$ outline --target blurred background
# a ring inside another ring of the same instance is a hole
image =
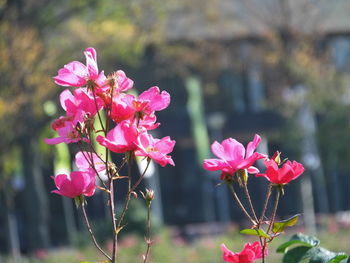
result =
[[[82,51],[91,46],[97,50],[99,69],[108,73],[121,68],[134,81],[137,93],[156,85],[169,92],[172,98],[170,107],[158,114],[161,124],[157,136],[170,136],[177,141],[172,157],[177,166],[162,168],[154,166],[143,185],[153,188],[156,193],[153,209],[157,229],[169,243],[155,252],[163,262],[174,262],[163,258],[174,249],[173,244],[183,248],[184,262],[220,262],[220,252],[214,241],[202,237],[222,235],[229,229],[229,236],[236,239],[237,250],[241,249],[242,237],[237,234],[238,227],[246,224],[242,214],[223,187],[217,187],[219,175],[202,170],[202,160],[211,157],[210,143],[232,137],[246,145],[258,133],[263,138],[258,150],[272,155],[278,149],[283,156],[304,163],[306,173],[298,180],[289,184],[279,208],[279,217],[285,218],[296,213],[303,213],[299,229],[311,234],[316,233],[329,237],[329,230],[337,240],[348,240],[329,244],[350,252],[346,244],[350,239],[350,174],[350,0],[186,0],[132,0],[128,1],[106,0],[0,0],[0,226],[0,261],[19,262],[33,255],[32,261],[48,258],[59,249],[81,247],[80,251],[90,244],[86,237],[86,232],[71,200],[50,193],[54,186],[51,176],[62,170],[70,170],[76,149],[74,145],[47,146],[42,139],[53,136],[50,123],[62,113],[58,96],[63,89],[53,83],[52,78],[63,65],[74,60],[85,62]],[[98,192],[89,202],[89,210],[99,239],[107,245],[109,232],[104,197]],[[142,241],[145,215],[143,203],[136,200],[132,204],[129,216],[130,223],[126,230]],[[267,182],[260,178],[250,178],[250,187],[254,202],[260,212]],[[68,252],[73,254],[71,262],[78,262],[83,252]],[[214,257],[197,251],[210,248]],[[191,251],[187,241],[198,247]],[[201,236],[202,244],[195,243]],[[98,257],[91,252],[92,259]]]

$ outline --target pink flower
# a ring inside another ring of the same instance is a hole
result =
[[[58,71],[58,75],[54,77],[55,83],[62,86],[66,86],[81,87],[87,85],[88,81],[92,81],[98,85],[104,85],[106,78],[103,72],[98,73],[98,68],[96,60],[96,52],[94,48],[87,48],[84,53],[86,58],[86,66],[80,62],[76,61],[71,62],[67,64],[62,68]]]
[[[139,135],[137,143],[138,149],[135,153],[136,156],[144,156],[152,159],[163,167],[169,164],[174,166],[175,165],[170,155],[166,155],[171,152],[172,152],[175,144],[175,140],[170,140],[170,137],[168,136],[161,139],[156,139],[146,132],[143,132]]]
[[[71,172],[70,176],[63,174],[58,175],[53,178],[57,189],[52,191],[53,192],[70,198],[74,198],[81,195],[90,196],[94,195],[95,189],[95,174],[92,169],[89,169],[85,171],[75,171]]]
[[[103,85],[96,87],[95,91],[97,96],[99,96],[104,102],[106,108],[110,107],[112,101],[112,97],[114,98],[119,96],[121,93],[126,91],[132,88],[134,83],[130,78],[128,78],[122,70],[118,70],[118,71],[113,73],[108,76],[108,78]]]
[[[53,138],[46,138],[44,139],[45,143],[49,144],[70,143],[74,143],[79,141],[83,139],[80,134],[76,129],[76,127],[77,123],[83,119],[83,115],[81,111],[78,111],[75,116],[60,117],[59,119],[55,120],[52,126],[53,129],[58,132],[59,137]]]
[[[141,129],[152,130],[157,128],[157,127],[161,124],[156,122],[156,117],[153,113],[152,115],[149,115],[143,116],[143,118],[139,120],[138,126],[140,130]]]
[[[164,109],[168,107],[170,103],[170,96],[168,92],[164,91],[160,92],[159,88],[155,86],[154,86],[140,94],[138,98],[138,102],[141,102],[140,107],[138,110],[143,112],[146,114],[150,114],[155,112],[153,111],[159,111]]]
[[[256,167],[252,166],[256,160],[266,158],[266,155],[259,153],[254,151],[260,143],[261,139],[259,135],[255,135],[254,140],[248,143],[247,150],[245,150],[244,146],[236,140],[231,138],[224,140],[221,144],[215,141],[211,146],[212,152],[221,159],[208,159],[204,160],[203,166],[205,170],[214,171],[221,170],[222,174],[226,174],[233,175],[237,171],[243,169],[247,169],[250,174],[258,173],[259,171]]]
[[[125,94],[123,93],[118,95],[113,98],[111,113],[111,117],[114,121],[118,123],[122,121],[132,119],[134,116],[136,111],[134,107],[133,106],[133,102],[135,101],[135,97],[134,96],[130,94]]]
[[[107,137],[97,136],[96,141],[103,146],[107,147],[110,150],[117,153],[123,153],[134,150],[137,148],[135,144],[137,140],[138,132],[136,126],[127,121],[123,121],[114,128],[108,132]]]
[[[275,160],[271,159],[269,160],[265,160],[264,163],[267,168],[265,174],[258,174],[255,176],[263,176],[269,181],[274,184],[284,185],[297,178],[304,172],[304,168],[303,165],[295,161],[291,162],[292,161],[288,161],[279,168]]]
[[[101,160],[101,158],[94,153],[88,152],[78,152],[75,156],[75,163],[77,167],[80,171],[86,171],[94,167],[97,172],[100,172],[106,169],[105,163]]]
[[[120,122],[124,120],[129,120],[142,119],[146,116],[154,115],[154,111],[159,111],[165,109],[170,103],[170,95],[165,91],[160,92],[159,87],[153,87],[140,94],[140,96],[136,99],[133,95],[121,93],[113,98],[113,101],[111,113],[112,119],[117,122]]]
[[[102,108],[103,102],[99,97],[96,97],[96,103],[94,98],[92,94],[85,88],[79,88],[74,90],[74,96],[69,89],[63,91],[60,95],[60,101],[62,108],[66,111],[68,116],[74,116],[80,110],[85,113],[90,117],[92,117]],[[96,110],[96,104],[98,108]]]
[[[238,253],[235,253],[231,251],[223,244],[221,245],[221,249],[223,253],[223,259],[225,262],[234,263],[249,263],[262,258],[262,248],[259,242],[257,241],[253,243],[246,243],[242,251]],[[266,247],[265,250],[265,256],[266,256],[268,252]]]
[[[134,84],[134,81],[127,77],[123,70],[118,70],[115,74],[115,75],[117,82],[118,85],[117,90],[119,92],[124,92],[132,88]]]

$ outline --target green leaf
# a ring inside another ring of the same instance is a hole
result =
[[[317,238],[298,233],[298,234],[293,235],[290,240],[282,244],[277,248],[276,252],[279,253],[286,253],[286,252],[289,248],[291,246],[295,244],[305,247],[314,247],[318,246],[320,242]]]
[[[333,258],[329,261],[326,263],[337,263],[344,262],[344,263],[347,261],[343,259],[348,259],[347,262],[348,260],[349,262],[350,258],[348,255],[342,253],[338,253],[338,255]]]
[[[311,255],[310,263],[325,263],[332,262],[337,263],[346,258],[347,256],[343,253],[338,253],[332,252],[328,250],[321,247],[317,247],[319,248],[314,248]]]
[[[285,254],[283,258],[282,263],[296,263],[301,262],[305,260],[310,258],[310,256],[308,252],[312,249],[313,249],[312,247],[298,246],[300,247],[296,247],[290,250]]]
[[[282,221],[276,222],[273,225],[272,231],[275,233],[279,233],[284,231],[285,227],[290,227],[295,225],[298,221],[299,215],[301,214],[297,214],[290,218]]]
[[[252,235],[260,236],[266,238],[270,238],[270,237],[264,230],[260,229],[244,229],[240,231],[241,234]]]
[[[321,247],[312,247],[310,243],[307,243],[307,247],[303,244],[307,242],[302,242],[303,245],[291,249],[285,252],[283,259],[283,263],[297,263],[301,262],[316,263],[345,263],[348,258],[348,255],[341,253],[335,253]],[[295,239],[290,241],[296,241]]]

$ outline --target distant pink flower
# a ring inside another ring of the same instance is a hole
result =
[[[223,259],[225,262],[234,263],[250,263],[258,259],[262,259],[262,248],[260,244],[261,243],[257,241],[253,243],[246,243],[242,251],[238,253],[235,253],[231,251],[223,244],[221,245],[221,249],[223,253]],[[268,252],[266,247],[264,255],[266,256]]]
[[[95,174],[91,168],[86,171],[75,171],[71,172],[70,176],[63,174],[58,175],[53,178],[57,189],[52,191],[53,192],[70,198],[74,198],[81,195],[90,196],[94,195],[95,189]]]
[[[75,156],[75,163],[79,170],[82,171],[86,171],[94,167],[97,172],[100,172],[106,169],[105,163],[101,160],[102,159],[95,154],[96,153],[86,152],[78,152]]]
[[[136,156],[144,156],[152,159],[163,167],[169,164],[174,166],[175,165],[172,159],[168,154],[173,151],[174,146],[176,141],[170,139],[170,137],[168,136],[161,139],[156,139],[151,135],[145,132],[143,132],[139,135],[137,145],[138,149],[135,153]]]
[[[49,144],[70,143],[74,143],[79,141],[83,139],[84,140],[86,141],[87,139],[82,138],[80,134],[76,129],[76,127],[77,123],[83,119],[83,115],[81,111],[78,111],[75,116],[60,117],[59,119],[55,120],[53,124],[52,123],[52,128],[58,133],[59,137],[53,138],[46,138],[44,139],[45,143]]]
[[[266,158],[266,155],[256,152],[254,152],[261,140],[260,135],[255,135],[254,140],[248,143],[247,150],[245,150],[244,146],[236,140],[231,138],[224,140],[221,144],[215,141],[211,146],[212,152],[221,159],[208,159],[204,160],[203,166],[205,170],[214,171],[221,170],[223,174],[227,174],[232,175],[237,171],[243,169],[247,169],[249,173],[254,174],[260,172],[256,167],[252,166],[256,160]]]
[[[281,168],[279,168],[279,167],[275,161],[275,160],[271,159],[269,160],[265,160],[264,163],[267,168],[265,174],[258,174],[255,176],[263,176],[269,181],[274,184],[284,185],[297,178],[304,172],[304,168],[303,165],[295,161],[292,162],[288,160],[287,162],[283,164]]]
[[[88,81],[92,81],[98,85],[103,85],[106,79],[103,72],[98,73],[98,68],[96,60],[96,52],[94,48],[87,48],[84,53],[86,58],[86,66],[80,62],[76,61],[71,62],[67,64],[62,68],[58,71],[58,75],[54,77],[55,83],[59,85],[64,86],[82,87],[87,85]]]
[[[79,88],[74,90],[73,95],[69,89],[65,89],[60,95],[60,100],[62,108],[66,111],[68,116],[74,116],[80,110],[85,113],[90,117],[92,117],[101,109],[103,104],[102,100],[98,97],[96,97],[96,104],[94,98],[92,94],[85,88]],[[97,109],[95,108],[97,104]]]
[[[110,150],[117,153],[123,153],[137,149],[135,144],[137,139],[138,133],[136,126],[126,121],[122,121],[124,122],[119,123],[116,127],[109,131],[106,137],[97,136],[96,141],[103,146],[107,147]]]

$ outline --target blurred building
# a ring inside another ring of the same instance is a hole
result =
[[[321,54],[329,54],[330,60],[339,70],[349,72],[350,40],[350,20],[347,14],[350,9],[350,3],[346,1],[331,2],[327,1],[256,1],[198,1],[192,0],[172,11],[167,22],[166,37],[170,47],[181,47],[184,52],[181,57],[164,60],[155,46],[150,46],[144,61],[145,68],[140,69],[141,79],[157,79],[161,88],[169,90],[172,96],[172,103],[169,109],[160,115],[162,135],[170,135],[178,141],[174,154],[176,168],[159,169],[162,193],[164,221],[169,224],[180,225],[209,221],[218,221],[225,222],[242,219],[242,214],[226,193],[222,196],[223,187],[216,187],[218,175],[214,173],[205,173],[196,157],[207,150],[207,159],[210,155],[209,149],[199,145],[194,138],[194,126],[207,130],[209,137],[201,139],[204,145],[230,137],[236,138],[245,145],[253,138],[255,132],[263,136],[261,150],[273,154],[275,150],[280,150],[291,159],[296,159],[305,164],[307,170],[306,175],[313,183],[313,187],[303,180],[303,185],[310,185],[301,191],[299,182],[294,182],[289,185],[280,209],[280,215],[285,216],[306,210],[324,213],[350,209],[350,205],[342,194],[350,185],[349,176],[337,174],[337,180],[342,181],[341,186],[330,179],[331,175],[325,175],[317,142],[317,114],[313,111],[304,95],[307,86],[299,79],[291,79],[287,72],[273,72],[265,53],[273,49],[271,41],[280,41],[282,52],[291,52],[302,43],[312,43],[314,49]],[[272,105],[278,100],[283,101],[288,94],[292,97],[303,97],[295,108],[293,118],[296,140],[293,148],[286,144],[286,125],[291,122]],[[265,183],[259,179],[251,180],[254,201],[258,204],[264,196]],[[203,114],[202,118],[193,114],[190,107],[196,107]],[[196,89],[195,84],[200,86],[196,99],[191,96],[191,89]],[[312,207],[308,209],[304,206],[311,206],[302,201],[311,199]],[[139,86],[147,87],[146,81]],[[337,187],[337,194],[334,195],[334,187]],[[191,100],[198,101],[194,105]]]

